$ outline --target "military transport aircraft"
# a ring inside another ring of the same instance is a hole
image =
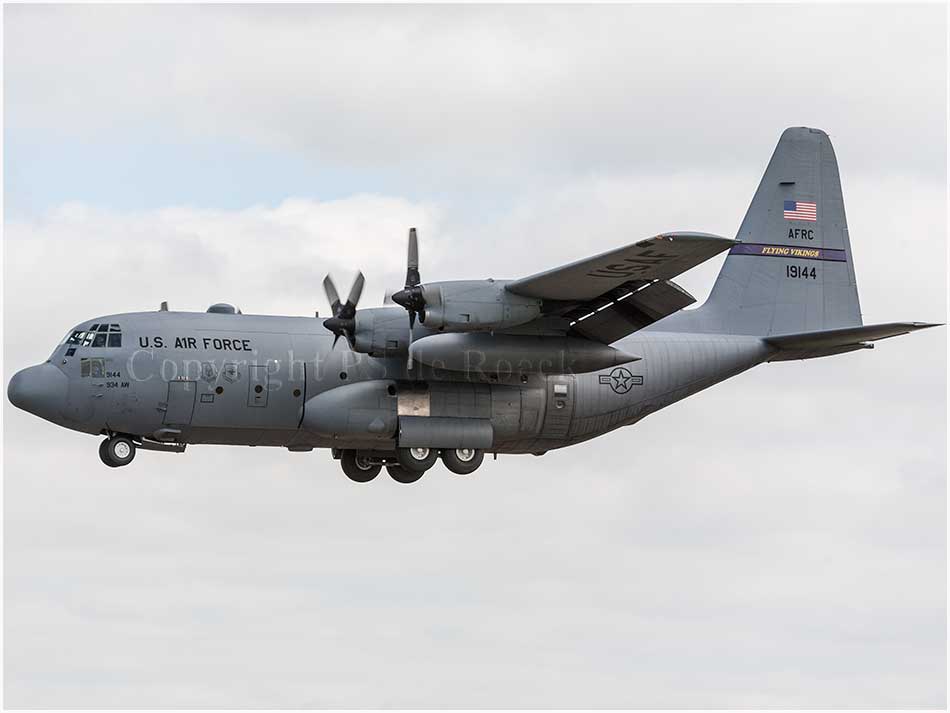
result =
[[[385,467],[397,482],[416,482],[439,458],[453,474],[472,474],[487,454],[543,453],[598,437],[764,362],[822,357],[873,347],[873,341],[936,325],[916,322],[863,326],[836,159],[828,135],[813,128],[789,128],[780,139],[735,240],[698,232],[669,232],[525,278],[422,282],[416,232],[410,229],[406,285],[381,307],[356,309],[365,280],[360,273],[343,303],[328,275],[323,284],[333,309],[331,318],[246,315],[228,304],[215,304],[202,313],[161,310],[100,316],[75,326],[45,362],[14,374],[7,393],[12,404],[63,427],[105,437],[98,454],[110,467],[129,465],[138,449],[182,453],[188,444],[280,446],[296,452],[329,447],[350,479],[367,483]],[[683,311],[696,300],[671,279],[722,252],[729,252],[709,298],[700,308]]]

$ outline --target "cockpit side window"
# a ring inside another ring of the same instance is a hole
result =
[[[80,377],[104,378],[105,374],[105,364],[106,360],[102,358],[80,358]]]
[[[117,324],[97,324],[92,325],[86,330],[74,330],[64,343],[71,346],[100,347],[106,347],[117,348],[122,346],[121,326]]]

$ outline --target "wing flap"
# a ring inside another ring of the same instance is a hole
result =
[[[591,300],[627,282],[634,280],[650,282],[656,280],[668,280],[731,248],[736,241],[711,234],[692,232],[674,232],[660,235],[605,253],[508,283],[506,289],[515,294],[549,300],[582,302]]]
[[[673,282],[664,280],[651,283],[639,290],[578,317],[571,327],[572,332],[589,339],[609,344],[618,340],[690,305],[696,302],[694,297]]]

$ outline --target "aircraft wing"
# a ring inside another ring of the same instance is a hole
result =
[[[544,315],[561,318],[571,334],[607,344],[614,342],[695,302],[695,298],[669,279],[732,247],[736,241],[705,233],[675,232],[661,235],[561,267],[507,283],[506,289],[515,294],[544,299]]]
[[[630,281],[651,282],[655,280],[668,280],[731,248],[736,241],[710,234],[693,232],[674,232],[660,235],[614,250],[508,283],[506,289],[512,293],[549,300],[576,302],[590,301]]]

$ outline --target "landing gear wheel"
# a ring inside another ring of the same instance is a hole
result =
[[[468,475],[472,473],[482,464],[484,457],[484,452],[480,450],[468,448],[462,448],[458,449],[447,449],[442,451],[441,457],[446,468],[453,473],[459,475]]]
[[[400,466],[406,470],[417,472],[421,474],[433,466],[438,457],[438,453],[435,449],[419,447],[413,447],[409,448],[397,448],[397,460]]]
[[[397,482],[407,484],[413,483],[419,480],[425,472],[423,471],[415,472],[406,469],[399,465],[388,465],[387,470],[390,476]]]
[[[109,443],[108,439],[102,441],[99,447],[99,456],[103,463],[109,467],[116,467],[109,458],[107,448]]]
[[[134,459],[136,450],[134,443],[129,438],[122,436],[115,436],[106,439],[100,444],[99,451],[99,455],[104,464],[110,467],[119,467],[127,465]]]
[[[348,449],[343,451],[340,459],[342,469],[349,479],[355,482],[364,483],[371,481],[378,475],[381,470],[381,465],[372,463],[365,458],[358,455],[356,451]]]

